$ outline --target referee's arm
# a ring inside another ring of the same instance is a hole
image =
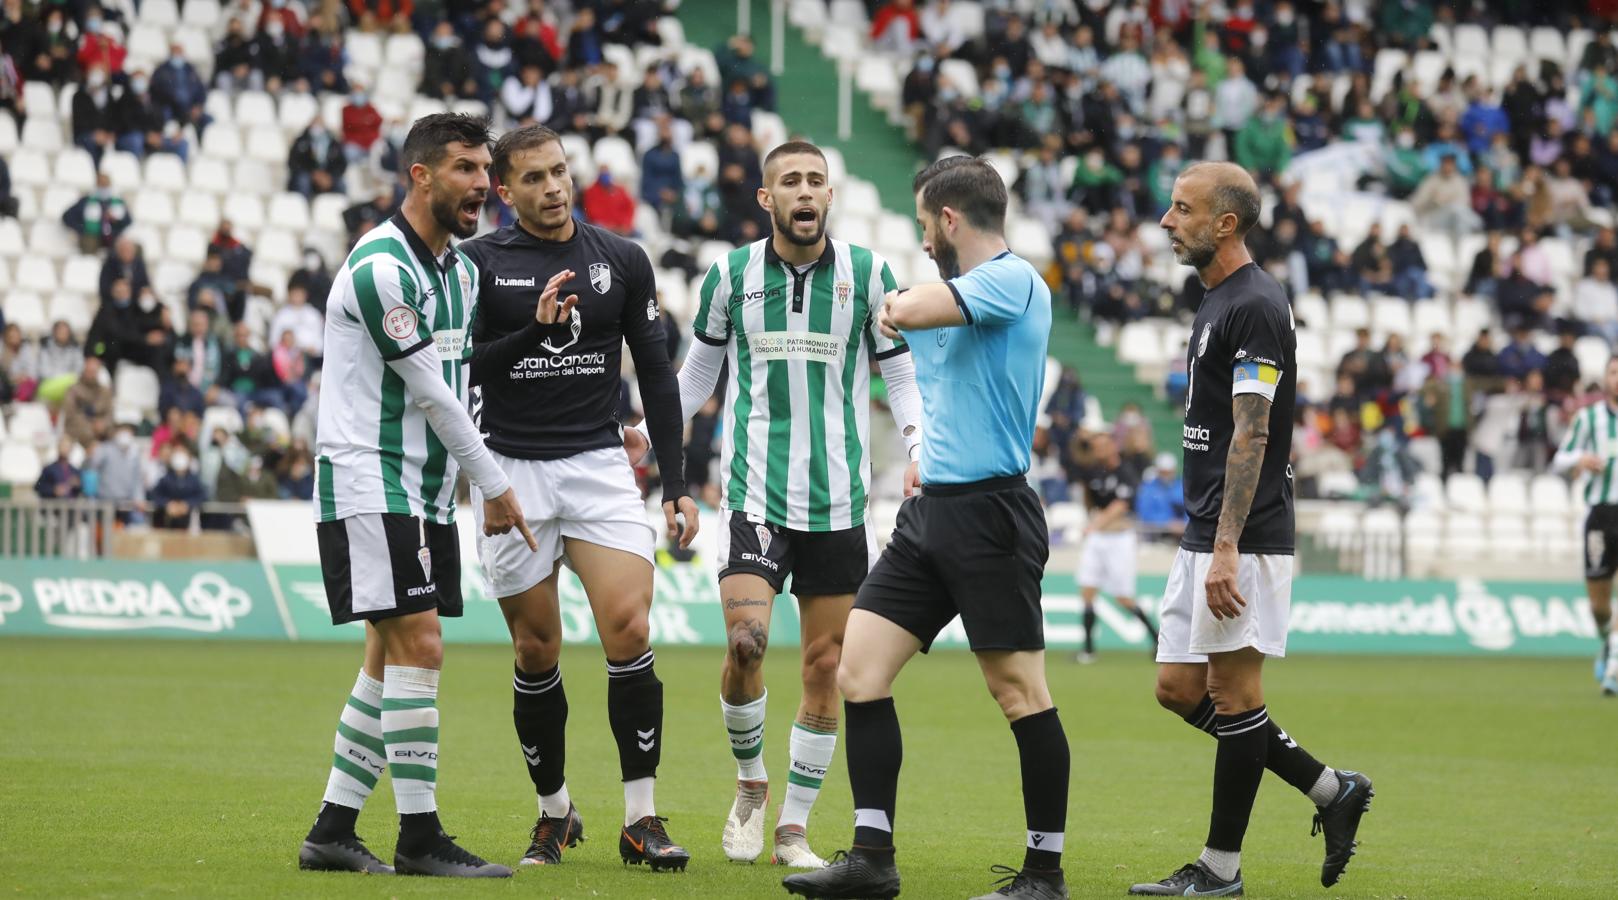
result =
[[[934,283],[888,293],[884,298],[882,314],[879,323],[884,335],[894,339],[900,338],[900,332],[969,325],[966,307],[955,288],[947,283]]]

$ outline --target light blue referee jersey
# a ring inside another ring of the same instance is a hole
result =
[[[923,400],[926,427],[919,470],[923,484],[964,484],[992,478],[1025,474],[1030,467],[1031,447],[1042,394],[1051,316],[1051,294],[1032,264],[1006,251],[947,283],[967,323],[962,326],[918,330],[904,334],[913,356],[918,386]]]

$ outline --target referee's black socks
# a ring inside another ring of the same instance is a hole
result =
[[[855,810],[854,847],[868,850],[891,850],[893,846],[893,820],[895,813],[897,785],[902,762],[902,737],[893,699],[888,697],[864,702],[845,701],[846,754]]]
[[[1218,742],[1214,770],[1213,800],[1207,844],[1207,849],[1239,854],[1266,763],[1269,743],[1267,709],[1262,706],[1230,715],[1216,715],[1216,735]],[[1233,875],[1215,871],[1228,881]]]
[[[1009,724],[1018,744],[1027,832],[1023,869],[1059,879],[1064,837],[1070,773],[1070,749],[1055,707],[1014,720]]]
[[[1265,729],[1267,741],[1265,766],[1288,784],[1314,799],[1315,788],[1328,768],[1305,750],[1270,718]],[[1183,719],[1195,728],[1217,737],[1216,715],[1212,697],[1205,695],[1197,707]]]

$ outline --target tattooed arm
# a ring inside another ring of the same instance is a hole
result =
[[[1270,400],[1256,393],[1241,393],[1233,398],[1234,429],[1228,453],[1220,516],[1214,544],[1214,558],[1205,581],[1207,602],[1216,619],[1238,616],[1246,603],[1238,591],[1237,580],[1238,545],[1254,500],[1269,436]]]

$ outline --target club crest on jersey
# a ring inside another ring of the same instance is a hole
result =
[[[383,326],[385,333],[397,340],[404,340],[414,335],[417,329],[417,318],[415,312],[406,306],[398,306],[391,309],[384,315]]]
[[[659,315],[656,295],[654,294],[648,301],[646,314],[648,321],[654,321],[658,319]]]
[[[541,347],[553,354],[560,354],[575,344],[580,338],[582,331],[582,318],[580,310],[576,307],[572,310],[569,322],[569,340],[559,346],[553,344],[551,340],[547,339],[541,342]]]
[[[760,549],[761,555],[767,555],[772,539],[769,529],[764,524],[756,525],[756,533],[759,539]]]
[[[591,284],[599,293],[604,294],[610,290],[612,282],[612,276],[610,266],[604,263],[590,264],[589,271]]]
[[[847,281],[836,281],[834,288],[834,294],[839,307],[846,306],[852,296],[853,286],[851,282]]]
[[[1211,323],[1205,323],[1198,345],[1196,353],[1197,358],[1201,358],[1206,352],[1211,335]]]

